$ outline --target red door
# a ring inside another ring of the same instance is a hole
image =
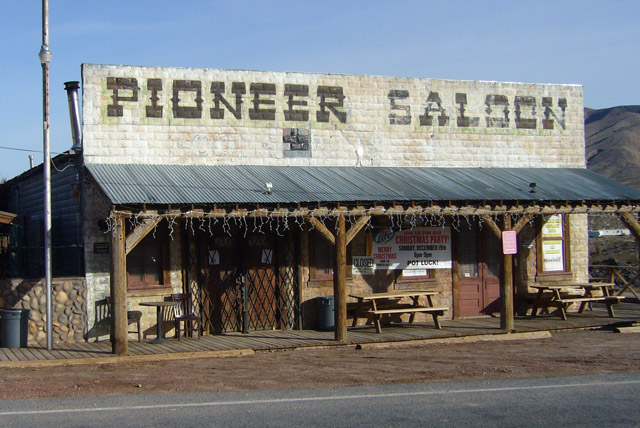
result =
[[[470,228],[462,226],[456,236],[457,258],[459,266],[458,292],[460,317],[468,317],[486,315],[499,312],[501,259],[501,247],[500,242],[486,227],[481,229],[473,222]]]

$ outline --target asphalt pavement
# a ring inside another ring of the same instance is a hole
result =
[[[402,384],[372,386],[215,393],[196,393],[16,400],[0,400],[0,427],[198,427],[460,427],[582,427],[623,427],[627,428],[640,427],[640,373],[621,373],[591,376]]]

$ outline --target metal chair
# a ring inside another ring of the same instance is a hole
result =
[[[138,342],[141,342],[141,335],[142,337],[141,328],[141,323],[142,311],[135,311],[127,310],[127,324],[128,326],[133,324],[137,325],[137,330],[133,331],[128,331],[128,333],[137,333],[138,337]],[[109,296],[107,296],[106,299],[109,310],[109,314],[108,319],[110,326],[111,321],[111,317],[113,312],[112,309],[112,298]]]
[[[174,307],[175,327],[177,340],[180,340],[181,334],[180,322],[184,322],[184,333],[192,336],[194,328],[194,321],[197,325],[198,339],[200,339],[202,332],[202,322],[200,316],[196,315],[193,311],[191,294],[185,293],[172,294],[172,301],[180,303]]]

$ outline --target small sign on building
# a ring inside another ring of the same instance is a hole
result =
[[[93,246],[93,252],[97,254],[105,254],[109,253],[109,249],[110,247],[108,242],[104,242],[106,243],[94,243]]]
[[[353,272],[357,275],[373,275],[375,268],[375,261],[373,257],[369,256],[353,256],[352,261],[352,266]]]
[[[503,254],[507,255],[510,254],[517,254],[517,235],[515,231],[503,231],[502,234]]]

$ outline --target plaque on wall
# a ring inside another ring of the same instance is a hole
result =
[[[94,243],[93,246],[93,251],[94,253],[103,254],[109,253],[109,245],[108,241],[103,243]]]

